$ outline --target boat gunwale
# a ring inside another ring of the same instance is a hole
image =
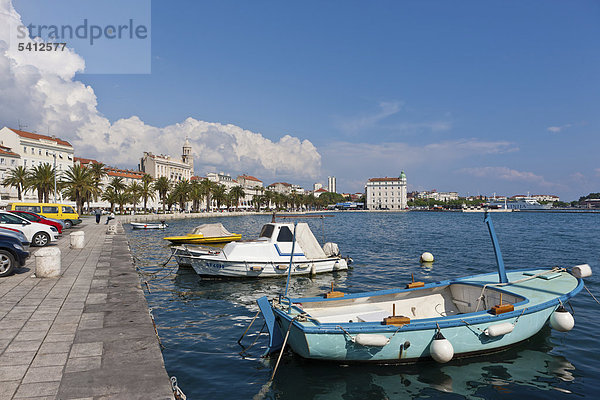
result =
[[[559,304],[572,298],[583,289],[584,281],[580,278],[576,278],[578,282],[577,286],[571,291],[544,302],[527,307],[516,309],[514,311],[497,315],[491,314],[489,310],[454,315],[436,318],[418,319],[413,320],[408,324],[402,326],[390,325],[384,325],[380,322],[330,322],[322,323],[315,319],[309,317],[309,322],[312,326],[304,322],[293,320],[294,316],[288,312],[272,306],[274,314],[291,322],[299,329],[306,334],[345,334],[344,330],[357,333],[370,332],[386,332],[426,330],[441,328],[447,328],[491,322],[499,322],[535,313]],[[413,291],[427,288],[443,286],[453,283],[468,284],[462,279],[488,275],[487,273],[469,277],[447,280],[430,284],[420,288],[410,289],[391,289],[355,294],[353,298],[370,297],[369,294],[378,293],[379,295]],[[285,298],[292,302],[292,307],[297,315],[306,312],[299,307],[293,305],[293,300],[319,299],[317,301],[332,301],[341,300],[341,298],[326,299],[319,297],[315,298]],[[529,299],[525,296],[498,288],[493,288],[510,294],[525,298],[525,300],[514,305],[519,307],[528,303]],[[540,269],[538,268],[523,270],[515,270],[509,272],[522,272]],[[474,286],[484,287],[485,283],[479,285],[470,281],[470,284]]]

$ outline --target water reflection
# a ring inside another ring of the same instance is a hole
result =
[[[498,394],[509,394],[516,390],[515,386],[530,387],[545,391],[556,390],[567,392],[566,383],[575,380],[572,372],[575,368],[567,359],[561,356],[549,354],[552,350],[548,338],[549,331],[545,330],[520,346],[496,354],[462,360],[456,360],[446,365],[428,362],[405,366],[352,365],[346,366],[313,362],[295,357],[287,357],[287,362],[280,366],[269,395],[279,399],[395,399],[429,397],[439,398],[451,394],[470,399],[480,399],[490,397],[484,391],[490,389]]]

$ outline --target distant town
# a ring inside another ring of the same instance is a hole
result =
[[[143,211],[153,212],[285,209],[290,210],[331,209],[355,209],[399,211],[409,209],[455,209],[463,207],[476,207],[491,201],[497,203],[527,200],[555,207],[600,208],[600,193],[592,193],[572,202],[562,202],[559,197],[551,194],[526,194],[459,197],[458,192],[427,191],[407,192],[407,176],[403,171],[396,177],[375,177],[368,179],[363,193],[338,193],[334,176],[327,177],[327,184],[316,183],[309,189],[287,182],[275,182],[265,186],[262,180],[249,174],[242,174],[235,178],[224,172],[212,172],[202,176],[195,175],[192,148],[187,138],[182,146],[182,153],[179,157],[145,152],[141,155],[137,170],[124,169],[107,165],[98,160],[75,156],[75,150],[69,142],[57,137],[4,127],[0,131],[0,206],[5,206],[11,202],[20,201],[54,202],[75,204],[79,211],[101,208],[125,213]]]

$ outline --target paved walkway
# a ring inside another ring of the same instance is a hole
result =
[[[106,235],[106,224],[96,225],[92,218],[85,218],[81,227],[64,232],[57,245],[62,251],[62,276],[58,278],[35,278],[35,256],[31,256],[26,265],[11,276],[0,279],[0,399],[172,399],[169,380],[148,311],[147,304],[121,227],[114,235]],[[85,249],[69,249],[70,233],[77,230],[85,231]]]

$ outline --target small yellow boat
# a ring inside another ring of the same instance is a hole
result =
[[[183,236],[176,236],[164,237],[164,239],[169,241],[174,244],[209,244],[226,243],[241,240],[241,234],[235,234],[230,232],[220,223],[216,223],[214,224],[203,224],[196,227],[193,232]]]

